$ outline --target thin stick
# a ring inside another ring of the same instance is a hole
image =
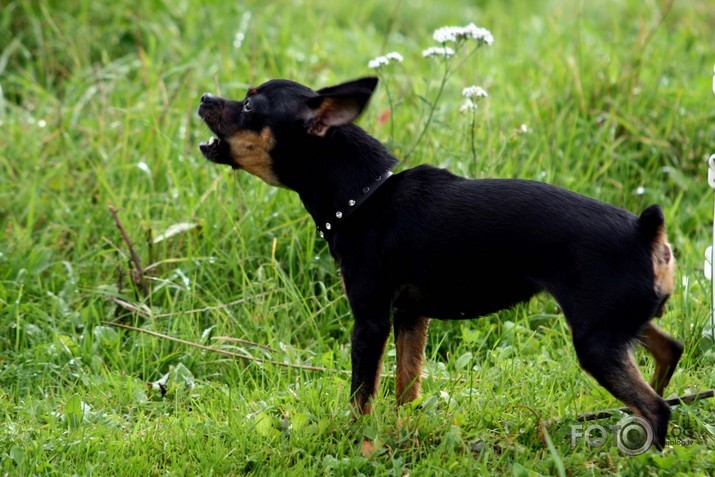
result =
[[[153,318],[156,319],[169,317],[193,313],[197,313],[222,309],[246,302],[250,299],[266,295],[269,293],[267,292],[263,292],[251,297],[246,297],[228,303],[180,312],[157,314],[156,315],[152,314],[150,309],[144,305],[138,305],[113,296],[108,296],[117,304],[128,311],[137,313],[143,317],[149,319]]]
[[[268,346],[261,344],[237,338],[226,336],[219,336],[217,337],[212,337],[213,340],[218,340],[226,342],[238,343],[244,345],[257,347],[273,352],[278,352],[278,351]]]
[[[148,296],[148,287],[144,279],[144,272],[139,258],[134,249],[133,244],[128,234],[122,224],[118,216],[118,210],[113,205],[109,205],[109,209],[121,234],[129,249],[131,260],[134,263],[136,274],[131,274],[132,280],[136,286],[140,286],[143,292],[144,296]]]
[[[221,309],[236,305],[250,300],[246,297],[225,304],[212,306],[180,312],[172,313],[168,313],[153,315],[150,309],[144,305],[138,305],[112,296],[111,299],[119,306],[127,310],[138,314],[147,319],[155,319],[176,316],[182,314],[197,313]],[[265,345],[237,338],[225,336],[219,336],[211,339],[240,343],[240,344],[262,348],[272,352],[278,352],[277,350]],[[255,298],[268,294],[264,292],[249,298]]]
[[[103,321],[102,324],[106,325],[139,332],[178,343],[235,358],[248,360],[266,364],[270,364],[278,366],[319,372],[329,372],[342,373],[342,371],[313,366],[292,364],[258,358],[214,348],[189,341],[184,340],[141,328],[134,327],[113,322],[109,322]]]
[[[152,318],[151,312],[149,308],[144,305],[137,305],[126,301],[116,297],[111,297],[112,301],[121,307],[131,312],[139,314],[143,317],[148,319]]]
[[[250,360],[262,363],[271,364],[279,366],[321,372],[329,372],[341,374],[349,374],[349,371],[317,367],[306,365],[298,365],[267,360],[227,351],[176,338],[156,332],[119,323],[102,321],[101,324],[144,333],[157,337],[213,352],[237,358]],[[117,298],[111,297],[114,302],[128,310],[142,315],[147,319],[152,317],[144,311],[138,306]],[[274,352],[278,351],[265,345],[228,337],[217,337],[213,339],[220,340],[237,341],[247,345],[257,346]],[[441,377],[422,374],[422,379],[430,379],[436,381],[448,381],[450,378]],[[381,379],[395,379],[397,375],[390,373],[380,373]],[[221,307],[228,306],[242,301],[241,299],[231,303],[218,306]],[[154,318],[161,316],[172,316],[176,314],[169,314],[165,315],[155,315]]]
[[[715,390],[712,389],[694,394],[664,400],[670,406],[685,404],[715,396]],[[622,407],[617,409],[603,410],[578,415],[576,420],[585,421],[597,420],[607,418],[619,413],[631,411],[628,407]]]
[[[154,318],[162,318],[186,314],[197,313],[222,309],[237,305],[248,301],[252,299],[267,295],[269,292],[263,292],[250,297],[245,297],[231,302],[219,305],[209,306],[202,308],[179,312],[171,313],[167,313],[155,315]]]

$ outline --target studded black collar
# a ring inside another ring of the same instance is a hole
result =
[[[335,232],[339,226],[343,224],[351,214],[384,184],[393,174],[390,170],[375,178],[375,181],[364,186],[358,196],[347,200],[343,208],[335,211],[333,215],[327,218],[326,221],[317,224],[317,231],[319,236],[324,239],[330,234]]]

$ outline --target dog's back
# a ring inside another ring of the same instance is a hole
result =
[[[367,237],[373,242],[337,241],[336,251],[339,256],[355,256],[352,246],[378,251],[372,256],[397,294],[399,305],[435,318],[470,318],[495,311],[527,298],[544,288],[556,297],[570,319],[585,311],[575,307],[623,308],[634,302],[640,304],[627,319],[636,329],[648,320],[665,295],[654,283],[654,234],[645,233],[639,217],[624,210],[551,185],[532,181],[501,179],[468,180],[429,166],[422,166],[395,175],[355,219],[345,234]],[[361,227],[379,231],[371,234],[360,233]],[[372,266],[361,259],[362,266]]]

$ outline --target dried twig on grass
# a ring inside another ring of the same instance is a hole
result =
[[[173,313],[153,314],[150,308],[145,305],[128,302],[119,298],[112,296],[111,300],[125,310],[135,313],[146,319],[156,319],[176,316],[182,314],[199,313],[227,308],[267,294],[267,291],[250,297],[245,297],[228,303]],[[219,336],[211,338],[214,340],[233,342],[248,346],[258,347],[273,352],[279,351],[265,345],[245,340],[227,336]]]
[[[589,421],[607,418],[620,413],[627,412],[631,412],[628,407],[622,407],[617,409],[602,410],[578,415],[575,420],[582,421]],[[668,399],[664,401],[670,406],[685,404],[715,396],[715,390],[712,389],[694,394]]]
[[[178,343],[235,358],[253,361],[261,363],[296,369],[300,369],[309,371],[343,373],[343,371],[307,365],[294,364],[262,359],[207,346],[197,343],[177,338],[171,336],[156,332],[113,322],[109,322],[103,321],[102,324],[106,325],[139,332]]]
[[[237,338],[226,336],[218,336],[211,339],[220,341],[236,343],[248,346],[258,347],[272,352],[277,352],[279,351],[268,346]]]
[[[136,313],[146,319],[150,319],[152,316],[151,311],[146,305],[140,304],[135,304],[121,299],[113,296],[112,295],[111,300],[122,308],[133,313]]]
[[[209,306],[202,308],[178,312],[160,314],[154,315],[154,318],[162,318],[180,315],[195,313],[199,313],[216,310],[227,308],[239,304],[249,301],[249,300],[264,296],[268,294],[268,292],[263,292],[254,295],[250,297],[246,297],[239,299],[235,300],[231,302],[219,305]]]
[[[135,304],[113,296],[110,297],[112,301],[124,309],[131,312],[136,313],[146,319],[157,319],[193,313],[198,313],[226,308],[232,306],[249,301],[247,300],[268,294],[265,292],[249,297],[243,298],[224,304],[195,309],[179,312],[157,314],[153,314],[150,308],[142,304]]]
[[[553,425],[559,423],[562,419],[556,418],[541,420],[537,412],[530,407],[525,405],[516,405],[515,407],[526,409],[536,417],[537,423],[537,432],[545,448],[549,448],[554,445],[549,443],[550,437],[548,433],[548,428]],[[620,407],[622,408],[603,410],[581,414],[576,417],[576,421],[588,421],[608,418],[618,414],[632,411],[627,407]],[[715,396],[715,390],[709,390],[689,395],[664,400],[670,406],[685,404]]]
[[[118,217],[118,209],[111,205],[109,205],[109,209],[120,232],[130,252],[131,262],[134,266],[134,271],[130,274],[132,281],[136,287],[141,290],[144,296],[148,296],[149,291],[147,283],[144,279],[144,272],[139,258],[134,249],[133,243]]]

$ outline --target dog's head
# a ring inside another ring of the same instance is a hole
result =
[[[243,169],[272,185],[282,186],[281,169],[276,162],[291,160],[287,155],[274,153],[280,142],[283,150],[298,147],[308,138],[315,140],[326,140],[330,129],[351,123],[361,114],[377,85],[377,78],[369,77],[315,91],[298,83],[286,80],[272,80],[249,90],[242,101],[227,100],[207,93],[202,96],[198,114],[216,136],[199,145],[200,151],[209,161],[229,165],[235,169]]]

